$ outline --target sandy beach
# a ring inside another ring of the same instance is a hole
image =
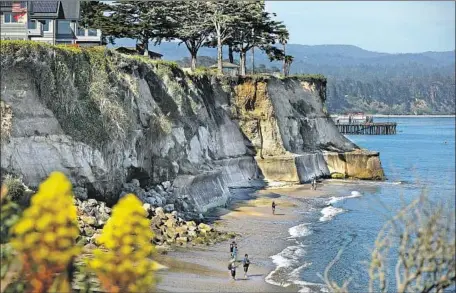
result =
[[[298,287],[291,285],[286,288],[269,284],[265,280],[266,276],[276,267],[270,257],[278,253],[286,247],[289,234],[288,229],[296,224],[299,219],[302,203],[297,199],[301,197],[317,197],[323,195],[325,189],[321,187],[316,191],[310,190],[310,185],[293,186],[267,189],[258,191],[250,190],[234,190],[235,198],[227,208],[217,208],[212,215],[215,219],[213,223],[219,230],[234,232],[238,235],[235,240],[238,244],[238,260],[242,260],[245,253],[249,254],[251,262],[248,274],[248,279],[244,279],[242,264],[238,267],[235,281],[231,279],[230,274],[227,268],[229,259],[229,248],[230,240],[203,248],[179,248],[161,257],[158,261],[170,268],[158,273],[160,282],[157,287],[157,292],[298,292]],[[275,216],[271,211],[272,199],[277,205]]]

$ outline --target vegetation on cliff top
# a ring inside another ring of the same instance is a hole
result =
[[[208,1],[194,2],[176,1],[170,2],[118,1],[114,3],[90,2],[83,3],[81,25],[88,27],[96,27],[101,29],[104,36],[108,37],[111,42],[116,38],[132,38],[137,40],[137,48],[142,54],[147,53],[149,42],[159,43],[163,40],[177,39],[184,43],[191,57],[190,65],[193,71],[196,67],[198,50],[204,46],[217,48],[217,71],[222,74],[222,45],[229,45],[229,61],[233,62],[233,53],[239,53],[240,59],[240,71],[243,76],[246,72],[246,53],[256,48],[267,53],[272,60],[282,60],[284,64],[284,72],[287,76],[293,57],[285,54],[285,46],[289,37],[288,31],[283,23],[274,19],[276,15],[267,11],[263,0],[254,1],[226,1],[212,2]],[[276,43],[283,44],[283,50],[276,47]]]
[[[361,111],[366,113],[393,114],[446,114],[455,113],[455,52],[432,52],[412,54],[391,54],[372,52],[352,46],[340,45],[330,45],[310,46],[294,44],[289,44],[286,49],[295,57],[291,71],[291,75],[299,73],[320,73],[328,78],[327,89],[327,100],[328,110],[332,113],[354,112]],[[166,58],[187,66],[189,62],[185,57],[186,51],[175,44],[171,42],[161,44],[154,49],[158,52],[165,53]],[[261,52],[255,52],[255,72],[267,72],[276,71],[281,64],[277,62],[269,62],[268,55]],[[215,53],[208,49],[203,48],[198,59],[205,66],[213,64]],[[250,60],[251,54],[246,58]],[[234,63],[239,62],[235,58]]]
[[[29,41],[0,41],[2,75],[8,73],[10,68],[24,71],[28,76],[33,76],[39,95],[47,107],[53,111],[62,126],[74,139],[98,146],[109,140],[116,140],[123,141],[132,125],[132,108],[125,98],[138,94],[136,80],[132,80],[128,73],[136,65],[149,66],[150,70],[163,77],[179,70],[176,63],[171,62],[151,60],[145,57],[121,55],[103,47],[82,48],[70,46],[53,46],[48,44]],[[2,114],[7,113],[7,106],[2,104]],[[9,135],[2,130],[2,140]],[[120,70],[119,66],[125,66],[124,70]],[[2,124],[8,122],[2,118]]]

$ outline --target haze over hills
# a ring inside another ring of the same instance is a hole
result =
[[[291,67],[291,74],[323,74],[328,78],[327,95],[327,102],[328,110],[332,113],[359,111],[370,113],[395,114],[455,114],[455,51],[439,52],[408,53],[394,54],[368,51],[352,45],[309,45],[287,44],[287,54],[294,56],[294,61]],[[158,46],[151,46],[151,50],[164,54],[164,60],[183,60],[184,66],[187,61],[183,59],[189,56],[185,45],[179,46],[177,42],[164,42]],[[255,56],[255,68],[264,64],[267,68],[281,69],[281,62],[270,62],[265,54],[256,49]],[[215,64],[216,50],[212,48],[202,47],[197,55],[214,58]],[[134,46],[135,41],[130,39],[119,39],[114,46]],[[251,66],[251,57],[248,53],[247,64]],[[200,58],[205,60],[205,65],[212,59]],[[225,47],[224,58],[227,58],[227,49]]]

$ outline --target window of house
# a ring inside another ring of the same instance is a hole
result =
[[[97,29],[88,29],[88,36],[97,36]]]
[[[48,32],[50,31],[50,20],[44,20],[43,25],[43,31]]]
[[[4,13],[4,23],[16,23],[18,22],[17,13],[10,13],[6,12],[8,13]]]
[[[29,20],[28,23],[28,29],[35,29],[37,28],[37,24],[35,20]]]
[[[77,34],[79,36],[85,36],[85,29],[82,27],[78,27]]]
[[[57,24],[57,33],[60,34],[71,34],[72,32],[70,25],[70,21],[64,20],[59,20]]]

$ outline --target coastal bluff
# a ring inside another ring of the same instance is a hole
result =
[[[142,191],[138,195],[142,201],[155,206],[172,205],[174,209],[204,212],[211,208],[225,204],[229,196],[229,188],[251,186],[259,181],[284,181],[300,183],[308,182],[315,176],[322,178],[336,177],[341,178],[380,179],[384,177],[378,152],[362,150],[339,133],[325,108],[326,81],[320,78],[304,77],[277,78],[272,76],[228,77],[185,73],[173,63],[123,55],[103,48],[80,48],[53,46],[28,42],[1,41],[1,174],[9,173],[22,177],[25,184],[34,188],[53,171],[61,171],[68,175],[77,190],[84,190],[85,196],[114,204],[131,181],[138,182]]]

